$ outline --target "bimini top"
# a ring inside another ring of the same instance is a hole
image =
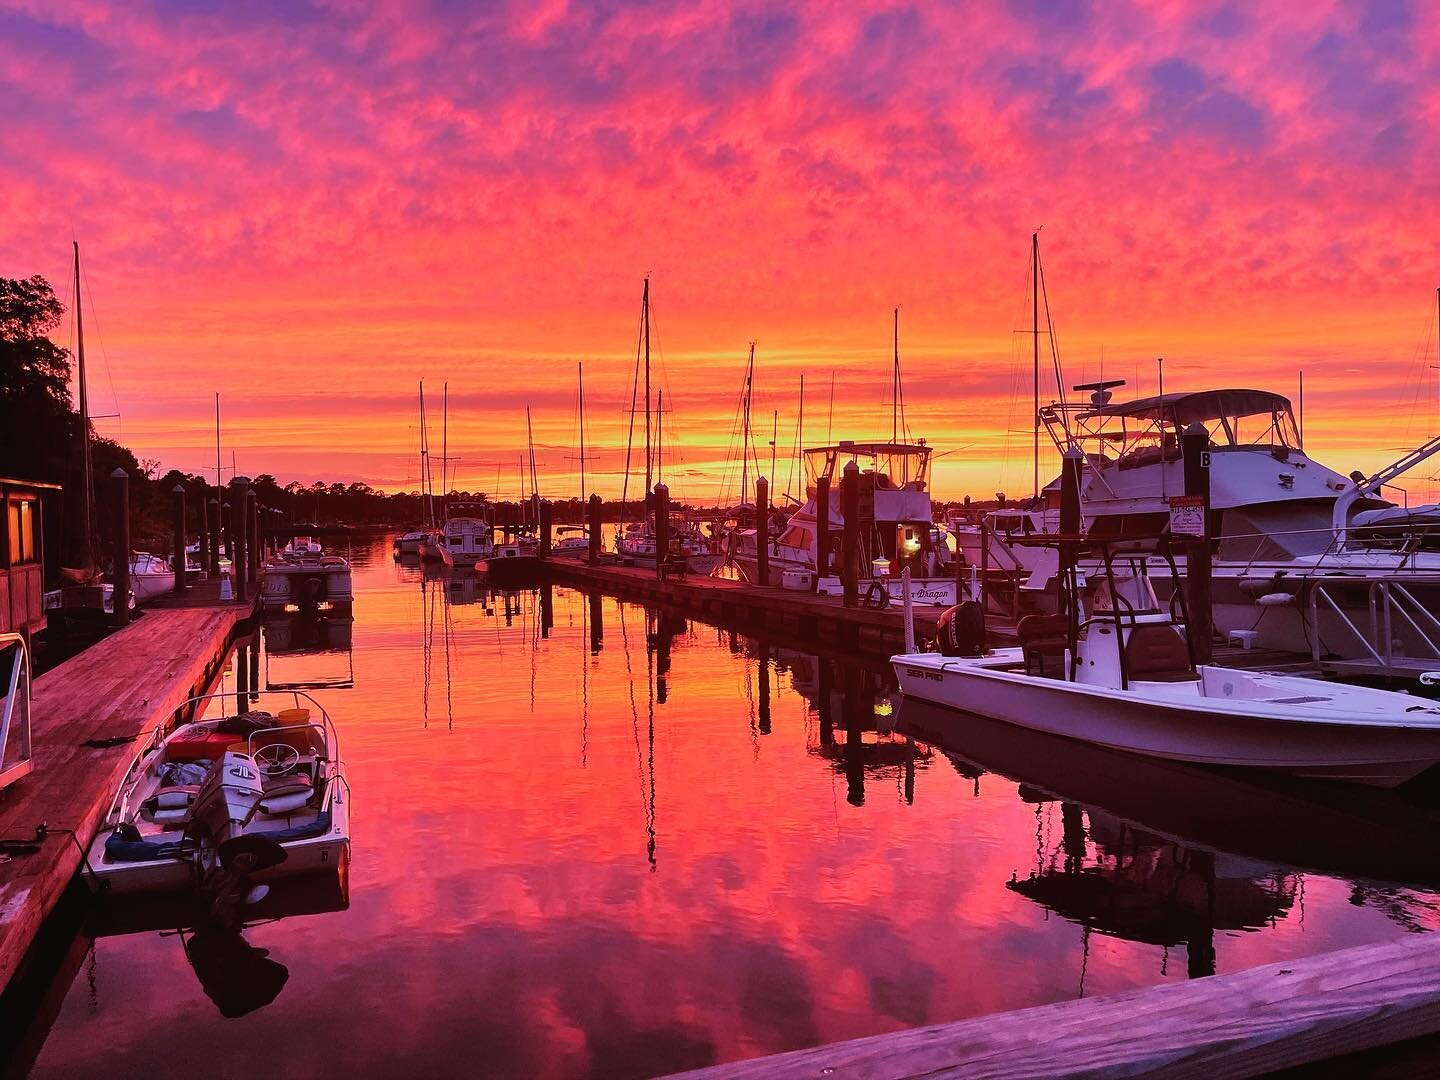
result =
[[[1104,417],[1139,418],[1154,422],[1168,421],[1183,427],[1196,422],[1202,423],[1226,417],[1241,417],[1265,414],[1288,414],[1292,408],[1289,400],[1283,396],[1269,391],[1250,389],[1219,389],[1215,390],[1158,395],[1100,407],[1079,414],[1081,420]]]

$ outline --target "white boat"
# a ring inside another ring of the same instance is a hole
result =
[[[1004,649],[959,648],[974,654],[908,653],[891,658],[901,689],[908,696],[1041,731],[1136,754],[1214,766],[1232,766],[1394,788],[1440,762],[1440,707],[1409,695],[1306,678],[1194,664],[1181,619],[1161,609],[1147,578],[1144,553],[1132,559],[1127,574],[1118,574],[1108,553],[1096,586],[1093,612],[1075,606],[1076,616],[1033,616],[1066,623],[1063,640],[1049,639],[1049,657],[1060,670],[1047,670],[1045,649],[1035,642]],[[1072,586],[1065,594],[1072,599],[1081,592]]]
[[[931,448],[924,443],[843,442],[804,450],[807,486],[805,503],[793,514],[779,536],[768,538],[768,580],[762,584],[781,585],[805,578],[821,594],[840,595],[844,592],[839,573],[840,547],[844,529],[842,481],[846,464],[856,463],[860,488],[859,557],[861,594],[882,594],[881,603],[902,602],[901,571],[911,569],[911,603],[948,608],[958,602],[959,586],[950,569],[949,551],[937,544],[927,483]],[[760,583],[755,529],[737,529],[729,534],[730,560],[746,580]],[[822,478],[829,482],[827,548],[822,568],[818,555],[819,538],[816,484]]]
[[[444,527],[440,534],[441,544],[450,558],[447,565],[464,567],[473,566],[490,557],[494,550],[494,534],[493,511],[489,503],[454,503],[447,507]]]
[[[1214,623],[1219,635],[1242,632],[1258,647],[1300,653],[1389,674],[1418,674],[1440,664],[1440,563],[1440,506],[1399,507],[1382,496],[1381,488],[1440,449],[1440,439],[1432,441],[1374,476],[1343,476],[1305,454],[1289,400],[1279,394],[1247,388],[1165,394],[1112,405],[1109,397],[1119,381],[1075,388],[1090,391],[1089,399],[1048,405],[1039,414],[1057,448],[1082,450],[1082,513],[1087,534],[1108,537],[1154,534],[1167,526],[1171,500],[1185,491],[1178,435],[1193,423],[1208,429]],[[1014,597],[1017,609],[1046,604],[1056,569],[1054,551],[1014,541],[1058,529],[1059,480],[1047,485],[1038,504],[1008,507],[955,526],[962,553],[974,567],[986,562],[991,584]],[[1166,563],[1156,558],[1149,569],[1162,600],[1175,586]]]
[[[397,553],[404,554],[418,554],[422,543],[427,535],[423,530],[410,530],[398,535],[394,540],[393,545]]]
[[[276,713],[259,710],[184,723],[167,734],[160,731],[130,765],[86,858],[88,884],[117,893],[160,893],[198,887],[212,871],[228,862],[240,838],[259,838],[280,848],[279,860],[249,875],[257,879],[338,870],[349,849],[349,790],[335,728],[325,710],[309,695],[296,692],[269,696],[291,706]],[[227,695],[212,695],[188,701],[181,709],[202,711],[224,705]]]
[[[175,585],[175,575],[170,559],[144,552],[134,552],[130,559],[130,587],[137,603],[142,604],[158,596],[173,593]]]
[[[588,529],[583,526],[558,526],[555,531],[555,538],[552,544],[551,553],[553,558],[579,559],[587,557],[590,549]]]
[[[265,564],[261,596],[262,607],[274,610],[327,610],[352,605],[353,597],[350,565],[343,557],[325,554],[321,545],[313,537],[296,537]]]

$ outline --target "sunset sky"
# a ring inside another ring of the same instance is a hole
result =
[[[141,5],[0,0],[0,275],[49,277],[68,304],[70,240],[82,244],[93,411],[140,456],[194,471],[213,461],[213,392],[224,395],[225,443],[245,473],[414,487],[417,380],[450,385],[450,445],[462,487],[513,492],[530,405],[544,489],[573,494],[576,361],[586,362],[588,432],[601,492],[618,492],[642,278],[651,273],[676,493],[695,500],[717,495],[748,342],[757,341],[757,417],[780,412],[778,487],[784,488],[802,371],[807,377],[805,439],[888,436],[891,310],[899,304],[909,427],[944,452],[934,486],[941,497],[1029,490],[1028,259],[1037,226],[1067,382],[1104,373],[1154,393],[1156,356],[1165,356],[1166,389],[1255,384],[1291,394],[1305,369],[1308,449],[1341,471],[1379,466],[1440,430],[1434,323],[1440,272],[1440,21],[1424,3],[1093,3],[1028,0],[968,5],[610,4],[164,3]],[[1440,485],[1415,476],[1411,498]]]

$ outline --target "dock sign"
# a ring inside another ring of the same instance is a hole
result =
[[[1168,498],[1169,510],[1169,531],[1172,536],[1184,536],[1202,538],[1206,537],[1205,500],[1200,496],[1172,496]]]

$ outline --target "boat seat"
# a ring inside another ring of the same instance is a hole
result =
[[[1068,619],[1064,614],[1032,614],[1022,617],[1016,627],[1017,639],[1021,647],[1024,658],[1026,675],[1046,675],[1047,659],[1062,660],[1067,647]]]
[[[268,816],[279,816],[286,815],[304,806],[310,799],[314,792],[314,786],[309,776],[302,774],[293,774],[280,777],[266,779],[263,783],[263,794],[259,804],[260,812]]]
[[[1143,624],[1135,626],[1130,630],[1126,645],[1125,654],[1128,677],[1133,680],[1175,682],[1195,680],[1200,677],[1193,668],[1186,643],[1178,631],[1171,625]]]

